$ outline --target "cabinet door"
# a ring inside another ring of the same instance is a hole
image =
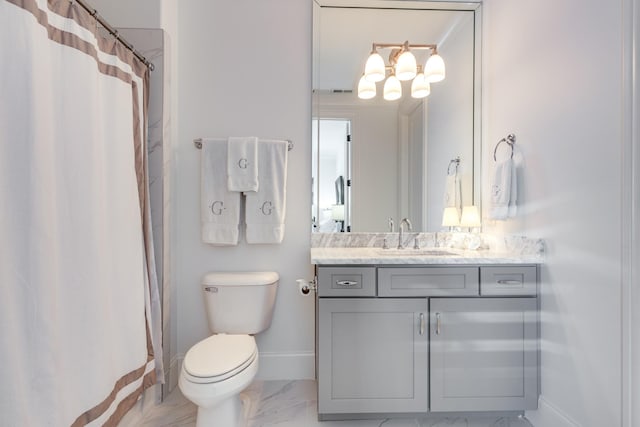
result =
[[[431,411],[499,411],[537,409],[538,385],[538,345],[537,298],[431,298],[430,303],[430,343]]]
[[[410,412],[426,412],[428,408],[428,303],[426,298],[410,299],[345,299],[319,298],[318,345],[318,410],[320,414]]]

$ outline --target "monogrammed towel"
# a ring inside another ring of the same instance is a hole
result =
[[[260,185],[258,192],[246,192],[246,210],[245,214],[246,230],[246,241],[251,244],[275,244],[283,242],[285,223],[286,192],[288,145],[287,141],[265,140],[258,140],[258,178]]]
[[[203,139],[202,144],[201,169],[201,214],[202,236],[203,242],[215,245],[237,245],[239,232],[240,208],[241,192],[230,192],[227,187],[227,139]]]
[[[228,137],[227,172],[228,180],[227,182],[228,190],[241,192],[258,191],[259,186],[258,175],[258,151],[257,149],[258,137]]]

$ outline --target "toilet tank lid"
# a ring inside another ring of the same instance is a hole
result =
[[[204,275],[202,281],[202,285],[229,286],[264,285],[273,284],[279,280],[279,275],[275,272],[213,272]]]

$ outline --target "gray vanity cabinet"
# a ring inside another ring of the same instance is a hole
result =
[[[317,267],[318,287],[317,325],[318,407],[320,420],[341,419],[413,413],[506,412],[536,409],[539,392],[538,375],[538,274],[536,265],[494,265],[406,266],[321,266]]]
[[[320,298],[318,304],[318,414],[377,413],[397,413],[426,412],[428,408],[428,300],[424,298],[399,299],[351,298]]]
[[[537,298],[432,298],[430,302],[430,375],[431,379],[430,408],[432,412],[445,411],[507,411],[537,408],[538,389]]]

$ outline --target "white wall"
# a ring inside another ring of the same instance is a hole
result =
[[[528,414],[539,427],[572,425],[589,426],[619,426],[621,422],[621,235],[620,222],[621,214],[622,84],[622,1],[484,0],[484,86],[484,138],[483,151],[485,179],[491,169],[493,147],[498,140],[511,132],[516,134],[517,157],[522,159],[519,190],[520,214],[516,219],[494,224],[485,221],[485,229],[542,237],[547,241],[548,259],[542,270],[542,405],[537,414]],[[484,179],[483,194],[488,194],[488,180]]]
[[[427,106],[426,133],[426,149],[427,219],[426,230],[435,231],[442,229],[441,225],[444,206],[444,190],[446,186],[446,169],[450,160],[460,157],[458,171],[461,184],[461,202],[463,206],[473,205],[474,147],[468,142],[473,140],[474,134],[473,112],[474,102],[474,17],[472,13],[467,13],[463,21],[458,24],[454,33],[448,35],[445,43],[439,48],[439,52],[446,60],[447,77],[443,81],[431,84],[431,94],[425,99]]]
[[[537,427],[577,426],[616,426],[621,424],[621,234],[622,66],[622,1],[484,0],[483,93],[483,194],[488,194],[490,159],[495,142],[512,131],[517,135],[517,157],[521,159],[520,216],[504,223],[484,223],[488,231],[519,233],[547,239],[548,263],[542,268],[542,409],[529,415]],[[198,0],[178,3],[179,21],[178,49],[179,103],[177,107],[179,124],[177,194],[174,210],[178,216],[176,255],[178,298],[178,348],[182,352],[207,333],[198,284],[201,273],[217,269],[274,269],[283,275],[273,327],[258,341],[262,353],[303,354],[301,361],[313,350],[313,300],[297,296],[294,279],[309,276],[310,118],[310,45],[311,1],[275,0],[268,2]],[[287,233],[284,244],[274,247],[211,248],[199,243],[197,198],[199,154],[190,141],[197,136],[239,134],[290,138],[297,144],[290,156]],[[145,26],[128,22],[128,2],[118,1],[124,11],[112,23],[118,26]],[[239,62],[240,68],[228,67],[227,57]],[[261,74],[253,72],[255,66],[269,64]],[[313,373],[303,367],[290,375]]]
[[[280,0],[263,3],[244,0],[231,2],[202,0],[186,2],[147,0],[144,5],[132,5],[128,2],[97,0],[92,3],[112,25],[120,27],[164,27],[169,33],[174,63],[172,89],[175,98],[172,122],[175,135],[173,202],[171,208],[175,226],[173,239],[175,300],[177,305],[177,357],[181,357],[194,343],[209,335],[199,282],[201,276],[208,271],[228,271],[275,270],[281,277],[272,327],[257,339],[262,358],[259,376],[281,378],[312,378],[314,374],[314,298],[299,296],[295,278],[312,278],[312,268],[309,261],[311,176],[310,109],[311,65],[311,2]],[[199,173],[200,151],[194,148],[192,140],[200,136],[256,135],[261,137],[291,139],[295,146],[289,157],[286,232],[282,245],[248,245],[243,242],[233,248],[217,248],[201,243],[199,229]],[[286,11],[287,19],[283,19],[282,11]]]
[[[311,2],[295,0],[253,1],[194,0],[189,2],[178,2],[178,94],[177,199],[174,206],[178,224],[176,249],[178,301],[178,352],[183,353],[208,334],[200,282],[201,275],[210,271],[242,271],[273,270],[280,274],[280,284],[272,327],[257,338],[261,357],[261,376],[281,378],[312,378],[314,374],[314,298],[300,296],[295,280],[299,278],[312,279],[309,251],[311,220],[309,209],[311,193]],[[218,248],[203,244],[200,239],[199,194],[200,151],[195,149],[192,140],[200,136],[254,135],[265,138],[291,139],[296,146],[290,153],[288,169],[286,233],[282,245],[248,245],[242,241],[237,247]]]

